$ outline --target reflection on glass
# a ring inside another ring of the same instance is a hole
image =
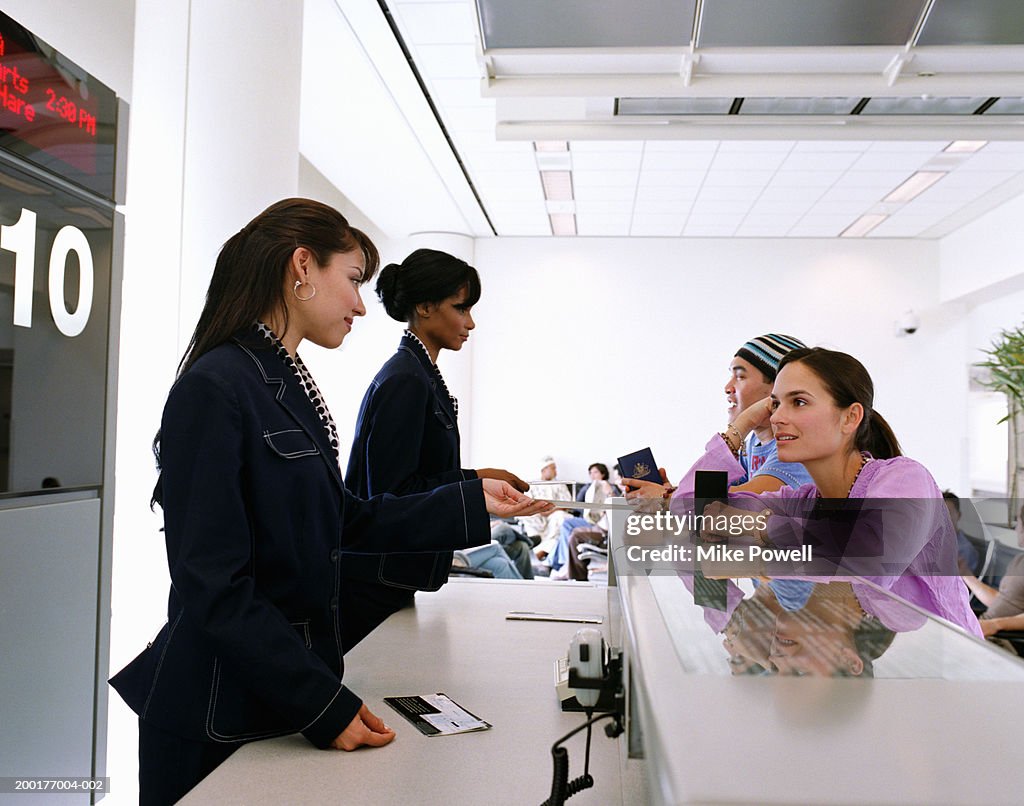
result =
[[[722,632],[722,645],[728,653],[728,665],[732,674],[764,674],[873,677],[873,663],[892,643],[896,634],[877,617],[864,609],[851,584],[843,582],[815,583],[792,580],[772,580],[758,585],[753,595],[739,602]]]

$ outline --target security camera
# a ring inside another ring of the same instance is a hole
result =
[[[920,320],[917,314],[912,310],[906,310],[895,323],[897,336],[904,336],[914,334],[918,329],[920,325]]]

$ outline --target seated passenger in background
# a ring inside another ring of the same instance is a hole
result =
[[[961,515],[959,496],[946,489],[942,494],[950,516],[956,535],[957,543],[958,563],[961,573],[973,575],[977,574],[980,569],[980,558],[977,550],[959,527]]]
[[[534,549],[538,559],[544,560],[556,546],[562,522],[569,516],[565,510],[558,509],[548,515],[526,517],[519,520],[528,537],[535,543]],[[529,484],[531,496],[542,500],[565,501],[573,501],[568,485],[557,481],[557,466],[554,458],[549,455],[541,458],[540,481]]]
[[[533,551],[531,542],[522,527],[507,519],[492,518],[490,523],[492,540],[500,544],[505,553],[523,579],[533,579],[534,575],[532,563]]]
[[[890,547],[898,556],[885,575],[868,575],[870,581],[980,637],[981,630],[968,602],[968,592],[960,577],[943,570],[955,568],[955,541],[945,508],[937,509],[941,494],[930,473],[919,463],[905,457],[890,426],[873,407],[873,383],[863,364],[845,353],[819,348],[794,350],[782,359],[770,399],[754,404],[721,433],[709,440],[704,454],[681,481],[674,497],[683,508],[694,496],[696,470],[726,470],[732,484],[746,472],[739,459],[744,438],[751,431],[770,423],[776,441],[780,461],[802,463],[814,481],[795,490],[785,486],[774,492],[731,492],[730,503],[765,505],[789,503],[814,508],[820,499],[881,499],[904,502],[911,513],[899,520],[899,542]],[[752,535],[762,545],[772,545],[775,539],[785,542],[786,536],[771,528],[778,517],[786,528],[793,522],[769,507],[761,513],[768,526]],[[869,586],[853,583],[858,598],[863,602],[873,599]],[[733,508],[713,503],[704,512],[717,508],[716,515]],[[926,499],[935,499],[935,505],[926,505]]]
[[[551,578],[562,579],[570,578],[567,564],[570,550],[570,535],[574,529],[579,528],[592,532],[596,529],[606,535],[606,529],[600,530],[597,526],[604,518],[605,510],[600,508],[589,508],[584,510],[582,517],[569,517],[563,520],[557,544],[551,554],[549,559],[552,570]],[[609,481],[609,472],[607,466],[598,462],[590,465],[588,469],[591,481],[580,490],[576,497],[576,501],[600,505],[608,499],[622,494],[620,489]],[[599,545],[603,544],[603,539],[584,541]]]
[[[981,616],[981,628],[986,638],[1001,630],[1024,630],[1024,554],[1020,554],[1008,565],[997,590],[985,584],[972,574],[966,574],[963,578],[969,589],[987,608]],[[1017,517],[1016,530],[1018,544],[1024,549],[1024,506]]]
[[[734,429],[733,422],[753,405],[769,396],[782,359],[793,350],[806,347],[800,340],[781,334],[767,334],[751,339],[738,349],[729,366],[729,376],[724,389],[728,404],[728,429]],[[811,482],[811,477],[800,463],[780,461],[770,423],[764,421],[751,430],[749,438],[735,437],[741,446],[738,459],[743,471],[730,489],[757,492],[777,490],[786,485],[795,488]],[[662,485],[623,478],[623,483],[627,488],[627,498],[659,498],[674,488],[666,482]]]

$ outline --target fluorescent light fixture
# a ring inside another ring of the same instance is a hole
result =
[[[572,168],[572,156],[570,151],[559,152],[535,153],[535,159],[538,170],[543,171],[570,171]]]
[[[540,174],[543,186],[545,199],[549,201],[569,201],[573,199],[571,172],[567,171],[541,171]]]
[[[575,215],[562,213],[554,213],[549,215],[552,234],[556,236],[576,236],[576,222]]]
[[[534,144],[535,151],[540,152],[560,152],[569,151],[568,142],[564,141],[535,141]]]
[[[840,234],[840,237],[862,237],[889,217],[883,214],[867,214],[862,216],[855,221]]]
[[[989,141],[958,140],[950,143],[943,151],[953,153],[973,153],[978,151],[986,145]]]
[[[576,210],[575,203],[574,201],[548,201],[546,204],[547,213],[552,214],[575,214]]]
[[[944,171],[918,171],[884,198],[884,202],[892,202],[903,203],[911,201],[942,178],[948,174]]]

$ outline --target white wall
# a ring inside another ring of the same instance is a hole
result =
[[[939,305],[938,248],[934,242],[809,240],[535,239],[478,240],[476,254],[485,289],[476,313],[473,410],[467,413],[473,440],[471,465],[506,465],[523,476],[536,477],[538,458],[550,452],[559,460],[560,476],[582,479],[589,461],[613,462],[617,456],[648,445],[673,477],[680,475],[698,455],[709,435],[725,425],[723,389],[729,360],[746,339],[765,332],[785,332],[809,343],[844,350],[863,360],[876,382],[876,407],[890,420],[907,453],[926,463],[941,485],[962,486],[962,446],[935,439],[965,421],[966,374],[962,360],[964,327],[958,310]],[[894,319],[909,306],[920,312],[923,326],[913,337],[894,337]]]
[[[966,299],[972,301],[988,299],[1024,288],[1024,265],[1021,258],[1024,245],[1021,223],[1024,219],[1024,194],[1003,204],[944,238],[940,243],[941,278],[940,291],[942,300]]]
[[[196,323],[217,252],[224,240],[275,199],[295,195],[298,184],[298,102],[300,77],[301,3],[288,0],[262,3],[260,14],[240,16],[232,1],[136,0],[135,11],[134,103],[131,108],[121,341],[110,668],[115,672],[141,650],[166,618],[167,569],[159,513],[149,511],[148,501],[156,476],[150,445],[179,359]],[[115,779],[110,804],[137,801],[137,719],[115,694],[110,696],[108,774]],[[268,98],[273,98],[274,124],[264,121]],[[265,53],[275,53],[273,70],[267,69]]]

